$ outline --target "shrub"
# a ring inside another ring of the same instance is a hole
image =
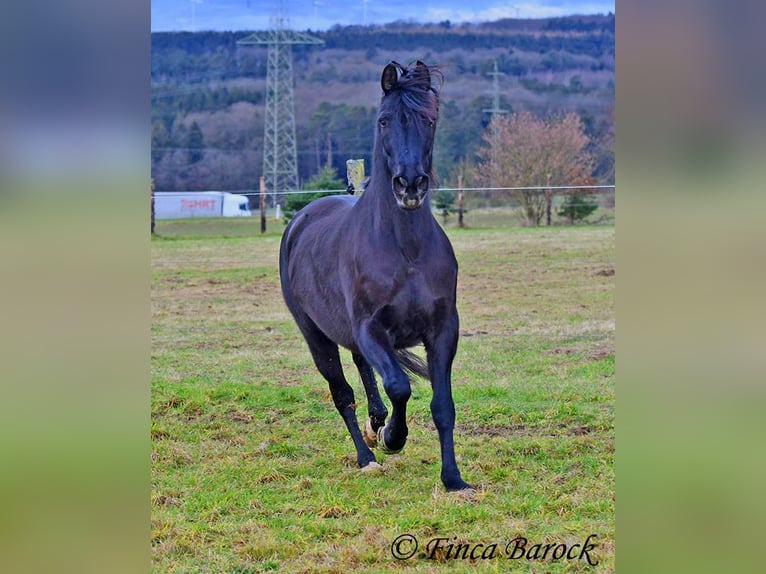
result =
[[[575,193],[568,195],[557,213],[561,217],[567,218],[570,224],[583,220],[598,208],[598,201],[591,195],[587,195]]]
[[[286,196],[284,215],[284,220],[287,224],[297,212],[316,199],[329,195],[334,195],[338,190],[346,188],[343,181],[337,178],[335,169],[331,167],[324,167],[322,170],[304,185],[305,189],[311,190],[311,192],[301,193],[293,193]]]

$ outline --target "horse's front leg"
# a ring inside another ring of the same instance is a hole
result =
[[[455,408],[451,387],[451,373],[452,363],[457,350],[458,332],[458,322],[456,314],[453,320],[447,320],[447,324],[426,346],[430,376],[433,393],[433,397],[430,405],[433,419],[438,432],[441,450],[442,465],[441,470],[441,479],[448,491],[457,491],[474,488],[463,480],[457,465],[454,449]]]
[[[378,437],[382,451],[389,453],[395,453],[401,451],[405,445],[408,433],[406,422],[406,406],[411,394],[410,380],[399,364],[386,331],[378,322],[373,319],[362,321],[356,332],[356,341],[360,351],[366,360],[382,377],[384,390],[391,401],[392,407],[391,417],[386,425],[377,429]]]
[[[376,446],[378,441],[377,434],[379,429],[384,426],[386,419],[388,415],[388,411],[380,396],[372,367],[368,363],[360,353],[352,353],[353,360],[358,370],[366,393],[368,406],[368,418],[365,424],[363,435],[366,443],[371,447]]]

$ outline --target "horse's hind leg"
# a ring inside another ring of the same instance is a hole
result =
[[[388,413],[387,409],[381,398],[372,368],[362,355],[357,353],[352,353],[353,360],[359,372],[365,391],[367,397],[369,418],[367,419],[363,433],[365,441],[370,447],[376,446],[378,429],[384,426]]]
[[[353,440],[357,454],[357,461],[360,468],[364,468],[373,463],[377,465],[375,456],[365,442],[359,427],[355,411],[356,407],[353,389],[345,379],[341,364],[337,345],[328,338],[313,325],[311,328],[302,328],[316,366],[324,378],[328,381],[334,404],[344,421]]]

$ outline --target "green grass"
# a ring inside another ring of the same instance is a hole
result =
[[[207,232],[198,235],[198,222],[176,223],[173,239],[162,233],[152,243],[152,560],[154,572],[506,572],[614,572],[614,227],[585,227],[541,229],[448,229],[460,263],[459,298],[461,338],[453,376],[457,412],[456,449],[464,478],[479,488],[475,501],[446,494],[439,480],[439,443],[429,411],[431,392],[427,382],[416,382],[408,413],[410,437],[401,455],[377,455],[385,470],[374,476],[357,470],[352,442],[281,298],[277,269],[278,225],[261,237],[253,220],[217,220],[203,224]],[[533,543],[581,544],[589,534],[596,534],[595,567],[577,560],[450,560],[442,554],[426,559],[426,542],[441,536],[454,543],[504,545],[519,535]],[[397,562],[390,553],[393,540],[405,532],[417,537],[421,547],[411,559]],[[349,380],[356,392],[360,422],[366,415],[365,396],[348,353],[341,353]]]
[[[464,223],[467,227],[492,229],[525,226],[522,208],[502,207],[485,207],[479,206],[473,207],[469,205],[464,215]],[[614,225],[615,215],[615,208],[599,207],[596,211],[587,217],[584,223],[588,224],[609,225]],[[568,222],[555,214],[558,208],[554,207],[552,222],[554,226],[569,226]],[[449,215],[446,225],[447,228],[458,227],[458,215],[454,213]],[[438,220],[443,223],[442,215],[438,215]]]

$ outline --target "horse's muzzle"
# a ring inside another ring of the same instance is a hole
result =
[[[411,182],[402,175],[392,177],[392,189],[398,205],[401,209],[408,210],[415,210],[422,206],[430,185],[429,177],[424,174],[416,176]]]

